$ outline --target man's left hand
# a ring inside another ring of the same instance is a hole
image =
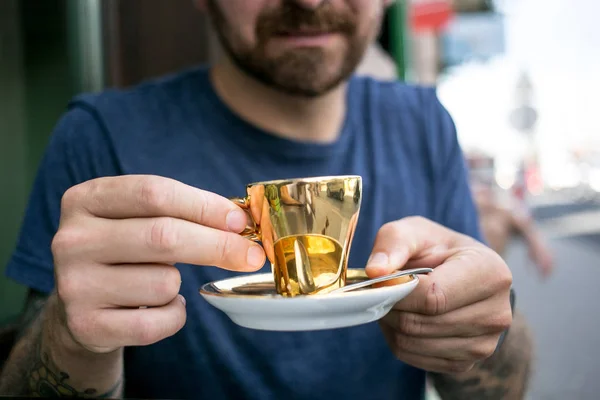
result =
[[[512,283],[512,274],[500,256],[476,240],[420,217],[410,217],[384,225],[378,233],[372,254],[367,267],[367,274],[372,277],[384,275],[399,269],[422,267],[431,267],[435,270],[428,275],[419,275],[420,282],[413,292],[394,306],[393,310],[379,321],[385,337],[397,358],[406,363],[429,372],[450,373],[467,372],[478,362],[491,356],[496,349],[500,336],[511,324],[510,288]]]

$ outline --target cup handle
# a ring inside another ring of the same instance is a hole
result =
[[[261,241],[261,237],[259,227],[254,220],[250,211],[250,205],[249,197],[243,198],[236,197],[228,199],[245,211],[248,217],[249,225],[248,223],[246,227],[240,234],[241,236],[250,240],[257,242]]]

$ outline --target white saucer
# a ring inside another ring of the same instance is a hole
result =
[[[417,275],[403,276],[404,283],[375,288],[370,287],[346,293],[299,296],[291,298],[281,296],[276,293],[272,273],[241,276],[205,284],[200,288],[200,294],[212,305],[227,314],[234,323],[246,328],[275,331],[304,331],[339,328],[359,325],[378,320],[387,314],[395,303],[407,296],[417,286],[419,279]],[[347,284],[355,283],[367,279],[364,270],[348,269]]]

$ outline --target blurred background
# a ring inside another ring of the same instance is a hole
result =
[[[514,272],[518,306],[530,321],[536,343],[536,360],[530,399],[600,399],[600,356],[600,318],[594,308],[600,301],[600,202],[600,120],[597,113],[600,79],[600,25],[596,21],[600,11],[599,0],[405,0],[391,6],[376,47],[385,57],[385,63],[374,57],[369,67],[371,73],[410,82],[437,86],[440,99],[454,117],[459,137],[469,162],[474,183],[484,186],[510,219],[524,214],[533,219],[538,239],[553,256],[553,273],[541,273],[527,236],[508,234],[502,253]],[[74,94],[116,86],[127,86],[186,67],[214,60],[218,54],[215,37],[202,14],[194,11],[191,0],[0,0],[0,265],[5,265],[13,247],[36,169],[54,124]],[[0,342],[15,321],[23,305],[25,291],[0,275]]]

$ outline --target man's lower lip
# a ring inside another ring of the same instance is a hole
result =
[[[334,38],[338,35],[335,33],[322,33],[324,34],[308,35],[279,35],[275,37],[276,40],[284,42],[291,45],[304,47],[317,46],[321,46],[325,45]]]

